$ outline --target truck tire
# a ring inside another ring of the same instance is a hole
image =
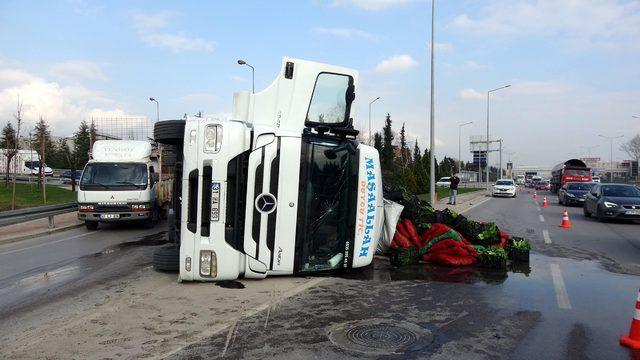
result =
[[[96,221],[85,221],[85,225],[87,229],[93,231],[98,229],[98,224],[100,224]]]
[[[184,139],[185,120],[166,120],[155,123],[154,128],[154,138],[156,142],[164,144],[175,145],[179,145],[183,143]]]
[[[156,249],[153,254],[153,263],[154,269],[160,271],[175,272],[179,271],[179,261],[180,251],[178,245],[168,245]]]

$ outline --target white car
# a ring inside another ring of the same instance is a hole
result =
[[[595,182],[600,183],[601,181],[600,182],[600,177],[598,176],[592,176],[592,182]]]
[[[493,186],[492,192],[492,196],[500,196],[513,197],[513,198],[517,197],[516,186],[515,182],[511,179],[498,179]]]
[[[436,186],[445,187],[449,187],[451,184],[451,178],[449,177],[442,177],[436,182]]]

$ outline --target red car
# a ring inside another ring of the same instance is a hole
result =
[[[548,180],[542,180],[544,181],[540,181],[535,185],[535,189],[538,190],[551,190],[550,183]]]

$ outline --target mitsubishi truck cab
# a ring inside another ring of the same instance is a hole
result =
[[[116,222],[139,222],[148,227],[152,227],[158,218],[163,200],[169,195],[163,195],[157,172],[159,168],[156,158],[152,156],[152,145],[146,141],[122,140],[98,140],[93,144],[92,157],[83,170],[78,191],[78,219],[84,221],[87,228],[93,230],[98,228],[99,223]]]
[[[371,264],[383,223],[383,206],[380,164],[377,150],[356,140],[357,131],[352,126],[353,106],[359,73],[351,69],[285,57],[276,80],[263,91],[255,94],[240,92],[234,94],[232,120],[192,118],[157,123],[154,129],[155,141],[180,146],[182,155],[177,162],[176,178],[181,177],[182,181],[174,183],[174,194],[181,193],[180,199],[174,198],[174,216],[169,229],[169,239],[175,239],[175,244],[158,250],[154,255],[154,266],[160,270],[179,270],[179,281],[211,281],[244,278],[262,278],[272,275],[296,275],[362,267]]]

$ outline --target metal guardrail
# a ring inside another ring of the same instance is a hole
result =
[[[68,203],[64,204],[50,205],[14,210],[0,212],[0,227],[5,226],[12,225],[20,223],[39,219],[47,217],[49,218],[49,228],[54,228],[53,216],[61,214],[76,211],[77,209],[77,203]]]

